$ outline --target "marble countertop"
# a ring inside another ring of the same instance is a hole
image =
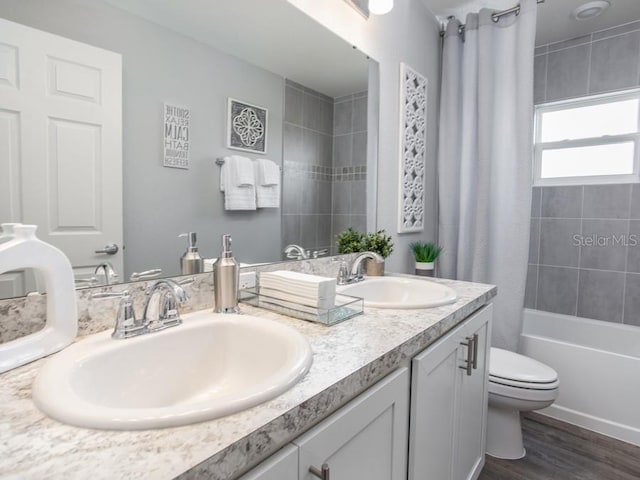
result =
[[[487,285],[445,280],[435,280],[455,289],[459,297],[454,304],[424,310],[397,310],[365,309],[365,314],[331,327],[295,319],[242,304],[242,313],[255,315],[294,327],[307,337],[314,354],[313,365],[305,378],[290,390],[272,400],[242,412],[211,421],[181,427],[141,431],[107,431],[78,428],[62,424],[43,415],[31,401],[31,385],[44,359],[0,375],[0,478],[21,479],[136,479],[207,478],[218,480],[234,478],[273,453],[418,353],[495,296],[497,288]]]

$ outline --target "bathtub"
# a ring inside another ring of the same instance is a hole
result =
[[[558,372],[560,380],[560,392],[557,401],[540,413],[640,446],[640,327],[617,324],[533,310],[525,309],[521,348],[522,353],[549,365]]]

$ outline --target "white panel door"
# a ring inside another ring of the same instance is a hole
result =
[[[310,467],[321,468],[325,462],[328,466],[331,480],[353,480],[357,479],[378,480],[406,480],[408,425],[409,380],[408,369],[403,368],[385,378],[308,432],[292,442],[299,447],[299,480],[318,480],[310,471]]]
[[[75,270],[84,271],[105,261],[111,262],[118,273],[122,271],[122,73],[121,55],[1,19],[0,20],[0,222],[18,222],[38,225],[38,237],[58,247],[71,259]],[[93,252],[113,242],[121,248],[116,255],[97,254]]]

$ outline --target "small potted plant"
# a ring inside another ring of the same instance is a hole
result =
[[[337,245],[339,254],[359,253],[365,251],[364,240],[365,234],[357,231],[350,227],[348,229],[342,232],[337,235]]]
[[[413,254],[415,261],[415,274],[422,276],[433,276],[434,266],[436,260],[442,251],[442,247],[437,246],[433,243],[427,242],[414,242],[410,244],[410,248]]]
[[[376,253],[386,259],[393,251],[393,245],[392,238],[384,229],[376,232],[365,235],[363,241],[364,247],[364,251],[368,251]],[[380,276],[384,275],[384,262],[380,263],[368,258],[365,263],[366,267],[366,274],[370,276]]]

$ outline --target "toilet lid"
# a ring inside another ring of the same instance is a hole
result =
[[[557,382],[558,378],[557,372],[550,367],[533,359],[516,353],[501,349],[492,347],[490,351],[490,378],[498,382],[502,380],[517,382],[518,384],[551,384]]]

